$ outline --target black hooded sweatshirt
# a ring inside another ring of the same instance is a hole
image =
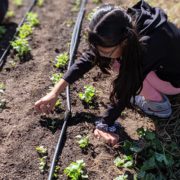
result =
[[[137,30],[140,36],[142,37],[141,40],[143,43],[143,73],[144,79],[150,71],[155,71],[158,76],[163,80],[170,82],[174,87],[180,87],[180,30],[175,25],[171,23],[167,20],[167,16],[162,9],[152,7],[148,4],[142,0],[135,5],[127,10],[127,13],[135,17],[137,26]],[[89,51],[84,52],[81,57],[77,60],[65,74],[62,78],[70,84],[71,84],[83,76],[88,71],[95,66],[94,60],[96,55],[91,50],[87,50]],[[120,104],[110,106],[101,118],[106,124],[112,125],[114,122],[120,115],[123,109]]]

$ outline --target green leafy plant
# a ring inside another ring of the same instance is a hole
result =
[[[55,166],[55,168],[53,176],[56,180],[58,177],[58,173],[60,169],[60,166]]]
[[[113,180],[128,180],[128,175],[120,175]]]
[[[62,103],[60,99],[58,99],[55,104],[56,109],[57,108],[61,108]]]
[[[47,148],[46,148],[43,146],[38,146],[35,148],[37,152],[41,155],[43,155],[47,154]]]
[[[8,12],[7,10],[6,17],[7,18],[11,18],[15,16],[15,15],[14,11],[9,10]]]
[[[21,57],[28,54],[29,53],[31,49],[27,40],[28,39],[17,38],[13,41],[11,41],[11,45],[13,48],[17,53],[19,57]]]
[[[26,38],[27,37],[32,34],[33,30],[31,25],[26,23],[24,24],[18,29],[19,33],[19,37],[22,39]]]
[[[40,8],[41,7],[44,5],[44,0],[37,0],[37,4]]]
[[[4,26],[0,26],[0,38],[2,38],[2,37],[6,32],[6,28]]]
[[[97,10],[97,8],[92,9],[87,15],[86,18],[88,21],[91,21],[93,17],[93,16]]]
[[[71,10],[73,12],[77,12],[79,10],[81,2],[81,0],[75,0],[73,7]]]
[[[50,79],[52,80],[53,84],[57,84],[63,76],[63,74],[61,73],[56,73],[52,74],[52,77]]]
[[[90,85],[88,85],[84,86],[85,91],[84,92],[84,93],[81,92],[78,94],[80,99],[85,102],[89,104],[93,102],[91,101],[93,101],[95,97],[95,93],[96,91],[94,87]]]
[[[47,156],[42,156],[44,157],[39,158],[39,169],[41,173],[44,173],[46,168],[47,162]]]
[[[131,168],[133,165],[133,158],[130,154],[129,156],[124,155],[123,158],[118,157],[114,160],[114,164],[118,167]]]
[[[27,13],[26,17],[27,23],[34,27],[34,26],[38,26],[40,23],[38,18],[38,14],[33,12],[28,12],[30,13]]]
[[[102,0],[92,0],[93,3],[98,4],[102,2]]]
[[[77,160],[76,162],[72,162],[69,166],[64,169],[64,173],[72,180],[79,180],[81,178],[88,178],[88,176],[89,175],[85,174],[84,173],[85,164],[83,160]]]
[[[21,7],[23,4],[23,0],[13,0],[13,2],[16,6]]]
[[[84,149],[88,147],[89,145],[89,140],[88,136],[82,137],[81,135],[77,135],[79,136],[76,136],[76,138],[80,139],[77,141],[79,145],[80,148]]]
[[[66,52],[61,54],[60,53],[57,57],[56,55],[55,62],[56,60],[55,67],[58,68],[62,68],[67,65],[68,59],[68,53]]]
[[[0,83],[0,93],[3,93],[5,90],[5,84],[1,82]]]

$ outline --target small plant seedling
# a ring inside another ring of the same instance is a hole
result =
[[[13,69],[14,68],[16,67],[16,63],[13,59],[12,61],[9,61],[9,63]]]
[[[74,25],[74,21],[71,19],[67,19],[69,20],[65,21],[66,26],[70,28],[71,27]]]
[[[56,73],[52,74],[52,77],[50,78],[52,81],[54,85],[58,83],[63,76],[63,74],[61,73]]]
[[[44,5],[44,0],[37,0],[37,4],[40,8],[41,7]]]
[[[60,99],[58,99],[55,104],[56,109],[57,108],[61,108],[62,102],[61,103]]]
[[[31,25],[33,27],[38,26],[40,23],[38,18],[38,14],[33,12],[28,12],[30,13],[27,13],[26,17],[27,23]]]
[[[15,15],[14,11],[10,11],[10,9],[6,14],[6,18],[11,18],[15,16]]]
[[[4,93],[5,89],[5,84],[1,82],[0,83],[0,93]]]
[[[81,178],[88,178],[88,176],[89,175],[85,174],[84,173],[85,164],[83,160],[77,160],[76,162],[72,162],[69,166],[64,169],[64,173],[72,180],[79,180]]]
[[[87,15],[86,18],[88,21],[91,21],[93,17],[93,16],[97,10],[97,8],[92,9]]]
[[[55,168],[53,176],[56,180],[58,177],[58,173],[60,169],[60,166],[55,166]]]
[[[44,174],[45,170],[47,163],[47,156],[42,156],[44,157],[39,158],[39,169],[42,174],[43,172]]]
[[[83,137],[80,135],[76,136],[76,138],[80,139],[76,142],[78,142],[80,148],[83,149],[87,148],[89,145],[89,140],[88,136]]]
[[[81,92],[78,94],[80,99],[88,104],[92,103],[92,102],[95,97],[95,93],[96,91],[94,87],[90,85],[88,85],[84,86],[85,91],[84,92],[84,93]]]
[[[29,53],[31,49],[27,40],[28,39],[16,38],[15,40],[11,42],[11,45],[15,51],[16,51],[19,57],[21,57],[28,54]]]
[[[128,175],[121,175],[117,177],[113,180],[128,180]]]
[[[32,34],[33,30],[31,25],[26,23],[24,24],[18,29],[19,33],[19,37],[22,39],[26,38],[27,37]]]
[[[79,10],[81,2],[81,0],[75,0],[73,8],[70,10],[73,12],[77,12]]]
[[[129,156],[124,155],[123,158],[117,157],[114,161],[115,165],[118,167],[131,168],[133,165],[133,158],[130,154]]]
[[[23,4],[23,0],[13,0],[13,2],[16,6],[21,7]]]
[[[47,154],[47,148],[46,148],[43,146],[38,146],[35,148],[37,152],[41,155],[43,155]]]
[[[3,36],[6,32],[6,28],[4,26],[0,26],[0,38],[4,37]]]
[[[61,54],[60,53],[57,57],[56,55],[55,61],[56,59],[55,67],[57,68],[61,68],[65,67],[68,61],[68,53],[66,52]]]
[[[92,0],[93,3],[98,4],[102,2],[102,0]]]

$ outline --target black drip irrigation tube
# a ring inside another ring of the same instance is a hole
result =
[[[58,161],[58,157],[59,157],[62,151],[63,147],[63,143],[64,135],[66,131],[67,127],[67,123],[68,121],[71,117],[71,111],[70,94],[70,87],[69,84],[66,88],[66,95],[67,105],[67,109],[65,113],[64,121],[60,135],[56,146],[55,151],[51,165],[49,174],[48,179],[49,180],[55,179],[54,178],[54,173],[55,167]],[[74,57],[78,46],[79,40],[80,30],[85,11],[85,6],[87,2],[87,0],[82,0],[80,9],[73,32],[71,40],[70,50],[69,57],[68,70],[74,62]]]
[[[26,19],[26,14],[30,12],[30,10],[31,12],[33,8],[36,4],[37,0],[32,0],[32,4],[30,6],[27,10],[23,18],[16,29],[16,31],[13,36],[12,40],[14,40],[16,36],[18,33],[18,29],[22,26]],[[9,44],[2,55],[0,59],[0,67],[1,69],[4,63],[5,57],[9,51],[11,47],[11,45]]]

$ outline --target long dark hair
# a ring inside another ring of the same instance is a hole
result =
[[[128,14],[127,14],[126,10],[123,9],[110,4],[106,4],[98,8],[91,21],[89,27],[88,39],[90,46],[95,52],[97,56],[97,63],[103,72],[108,73],[109,65],[103,61],[104,58],[100,56],[96,49],[97,45],[104,47],[112,47],[124,43],[122,54],[121,67],[119,73],[112,83],[113,88],[110,97],[110,101],[115,104],[120,102],[122,111],[129,103],[131,98],[138,94],[142,88],[143,77],[142,72],[142,54],[141,45],[139,39],[138,34],[136,30],[135,19]]]

